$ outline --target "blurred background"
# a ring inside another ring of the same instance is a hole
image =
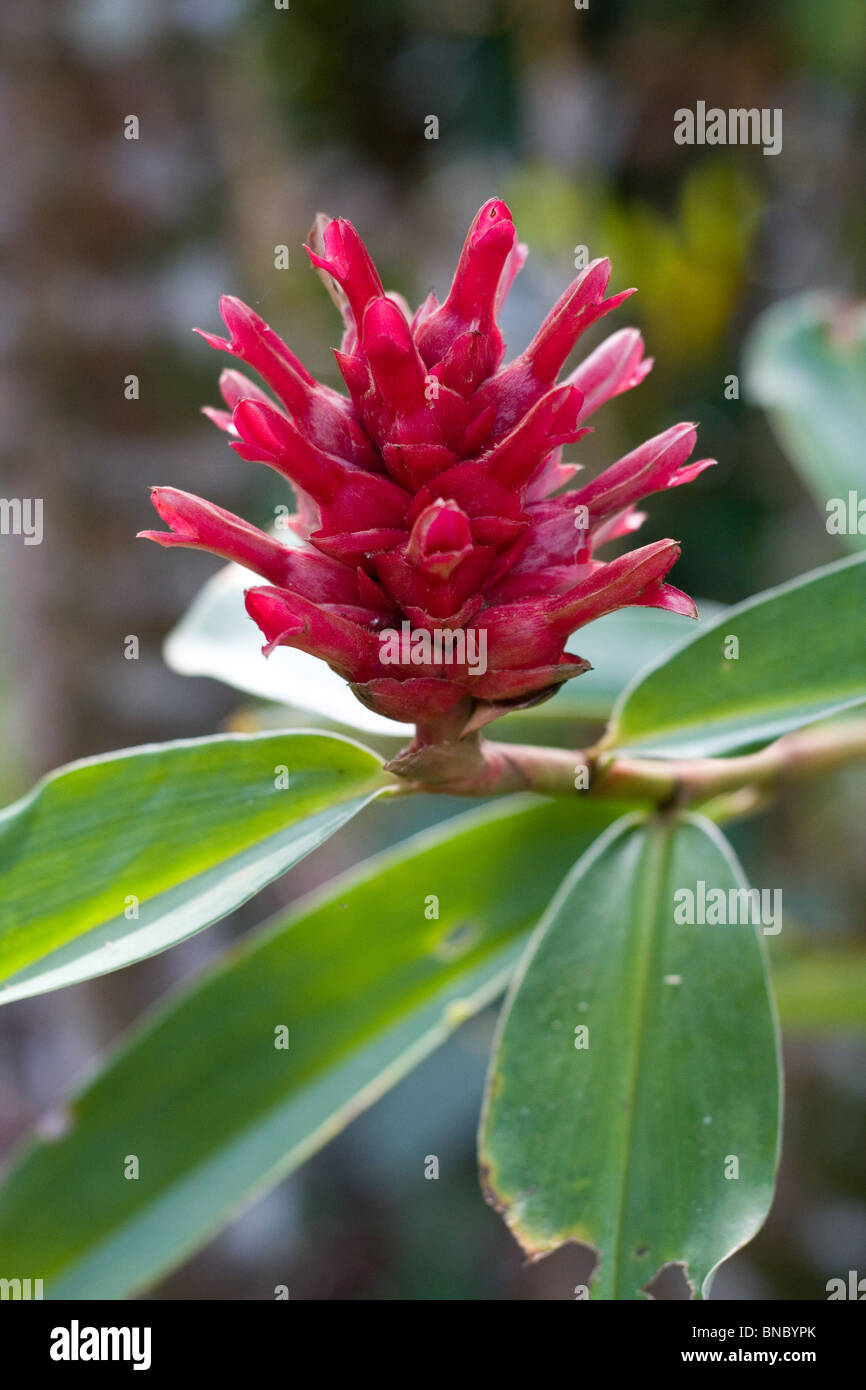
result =
[[[147,486],[172,483],[262,522],[285,497],[275,476],[240,462],[197,409],[215,403],[221,360],[189,328],[219,329],[218,294],[234,292],[259,309],[313,371],[336,386],[337,315],[300,247],[318,210],[353,219],[372,248],[386,285],[419,302],[432,286],[445,292],[468,220],[488,196],[505,198],[532,253],[502,318],[510,352],[519,351],[573,273],[576,247],[613,259],[613,290],[636,284],[640,292],[582,346],[619,326],[638,325],[657,364],[644,385],[601,412],[581,457],[591,466],[612,460],[679,418],[701,421],[701,452],[721,462],[689,488],[653,501],[644,539],[673,535],[684,543],[674,582],[691,593],[727,604],[844,553],[745,392],[725,398],[748,328],[767,305],[814,287],[863,294],[864,11],[860,0],[593,0],[581,11],[568,0],[364,0],[293,0],[284,10],[267,0],[36,0],[3,9],[0,386],[1,495],[44,498],[44,543],[0,542],[0,789],[7,802],[53,765],[122,746],[208,732],[255,718],[228,687],[174,675],[161,660],[161,642],[218,562],[135,542],[135,531],[153,524]],[[480,1199],[474,1165],[474,1131],[494,1013],[477,1018],[345,1134],[152,1293],[158,1298],[272,1298],[275,1283],[309,1299],[570,1299],[590,1262],[574,1248],[528,1269],[499,1219]],[[724,1298],[823,1298],[826,1279],[866,1267],[866,1076],[863,1036],[842,1027],[787,1039],[788,1097],[782,1174],[773,1213],[761,1236],[722,1270],[714,1292]],[[443,803],[372,811],[234,917],[169,953],[102,980],[7,1007],[0,1014],[0,1144],[4,1156],[145,1007],[281,904],[409,830],[462,808]],[[732,837],[753,882],[784,886],[788,938],[845,946],[866,936],[865,775],[853,768],[778,803],[771,815],[736,828]],[[783,150],[676,145],[673,111],[707,105],[784,109]],[[440,1156],[440,1182],[423,1181],[423,1155]],[[124,660],[124,638],[139,636],[140,660]],[[275,269],[275,247],[289,247],[289,268]],[[128,116],[138,117],[139,139],[123,138]],[[139,399],[125,397],[127,375],[139,377]],[[425,139],[427,117],[438,117],[438,140]],[[659,1292],[682,1295],[675,1278]]]

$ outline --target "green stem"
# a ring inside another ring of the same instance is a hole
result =
[[[866,755],[866,719],[851,720],[794,732],[755,753],[727,758],[660,759],[623,756],[596,748],[578,752],[546,747],[488,742],[478,737],[409,749],[389,763],[387,769],[403,780],[403,790],[492,797],[528,790],[550,796],[588,795],[625,801],[640,801],[663,807],[700,803],[740,789],[760,790],[842,766]]]

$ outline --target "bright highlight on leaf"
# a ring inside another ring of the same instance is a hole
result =
[[[337,735],[292,732],[260,735],[226,735],[143,747],[75,763],[43,780],[30,794],[0,814],[0,873],[3,883],[0,920],[0,1003],[99,975],[164,950],[223,917],[319,845],[384,789],[377,755]]]

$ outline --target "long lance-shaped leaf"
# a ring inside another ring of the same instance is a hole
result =
[[[226,915],[323,842],[385,787],[378,756],[353,742],[331,734],[284,732],[259,735],[226,735],[146,746],[74,763],[48,776],[29,794],[0,814],[0,1003],[96,976],[162,951]]]
[[[777,1154],[779,1087],[776,1030],[756,926],[735,924],[746,915],[743,876],[719,830],[703,819],[647,825],[629,817],[602,837],[570,874],[536,934],[512,984],[490,1070],[480,1146],[487,1192],[530,1257],[540,1257],[572,1239],[593,1246],[601,1258],[591,1294],[605,1299],[635,1299],[661,1265],[680,1261],[705,1297],[714,1268],[759,1229],[771,1200]],[[718,926],[706,902],[722,903]]]
[[[706,624],[673,653],[636,679],[615,708],[603,746],[644,755],[679,757],[719,755],[764,746],[784,733],[866,703],[866,556],[855,556],[819,569],[749,599]]]
[[[244,941],[132,1036],[97,1078],[69,1104],[62,1138],[36,1143],[22,1158],[0,1194],[0,1277],[34,1268],[44,1278],[46,1298],[118,1298],[145,1286],[213,1235],[244,1204],[301,1163],[503,988],[527,932],[573,858],[618,811],[576,797],[574,803],[520,798],[455,818],[378,856]],[[125,1156],[138,1157],[138,1180],[124,1178]]]

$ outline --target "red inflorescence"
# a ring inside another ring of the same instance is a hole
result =
[[[397,721],[427,723],[461,710],[476,727],[508,709],[541,701],[588,664],[563,649],[570,634],[593,619],[627,605],[653,606],[695,616],[693,601],[664,581],[680,550],[669,538],[601,562],[595,552],[641,525],[640,498],[695,478],[712,460],[687,463],[697,441],[694,425],[680,424],[651,439],[582,486],[564,489],[578,469],[562,462],[562,449],[586,433],[585,421],[602,403],[640,383],[652,365],[636,329],[624,329],[609,337],[558,385],[557,379],[580,334],[633,292],[604,297],[611,270],[606,258],[588,264],[563,294],[525,351],[507,365],[496,314],[525,257],[506,204],[494,198],[481,207],[469,230],[449,294],[441,306],[431,293],[412,318],[401,296],[385,292],[373,262],[351,222],[320,221],[309,254],[342,307],[346,330],[336,357],[348,397],[318,382],[260,317],[235,297],[224,297],[220,306],[229,337],[201,336],[256,371],[272,395],[235,369],[224,371],[219,382],[226,409],[206,411],[244,459],[267,463],[291,482],[298,500],[291,547],[211,502],[172,488],[154,488],[153,504],[172,531],[141,533],[161,544],[201,548],[251,569],[267,582],[246,592],[246,608],[267,638],[266,650],[291,645],[326,660],[367,706]]]

